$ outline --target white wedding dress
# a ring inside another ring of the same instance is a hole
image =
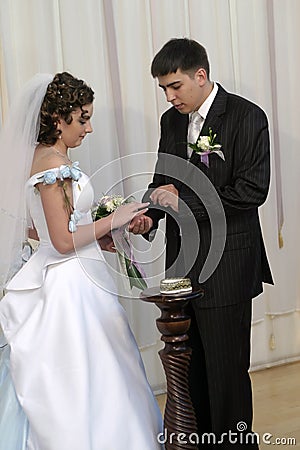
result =
[[[162,431],[162,417],[146,377],[142,361],[125,313],[116,296],[114,284],[99,246],[94,243],[67,255],[59,254],[52,245],[48,233],[40,197],[34,186],[40,180],[41,173],[31,177],[25,187],[31,217],[40,237],[40,245],[29,260],[8,284],[6,296],[0,301],[0,323],[8,346],[0,347],[0,450],[156,450],[162,448],[156,436]],[[83,174],[78,182],[73,181],[73,192],[75,208],[83,214],[78,224],[85,224],[92,221],[90,209],[93,199],[93,192],[87,176]],[[14,389],[18,400],[14,399]]]

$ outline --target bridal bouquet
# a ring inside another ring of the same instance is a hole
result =
[[[127,278],[131,289],[135,286],[139,289],[143,290],[148,286],[144,278],[145,276],[143,270],[135,260],[134,257],[130,241],[128,229],[124,226],[120,228],[112,230],[112,238],[116,248],[119,264],[122,271]],[[132,196],[125,199],[119,195],[114,195],[110,196],[103,196],[92,210],[92,216],[94,221],[107,216],[116,210],[120,206],[135,200]]]

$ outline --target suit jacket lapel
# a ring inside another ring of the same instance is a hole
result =
[[[213,128],[212,129],[215,134],[218,130],[218,129],[222,122],[222,117],[226,110],[227,98],[227,94],[225,90],[218,84],[219,88],[217,94],[212,104],[204,123],[200,135],[208,135],[209,131],[209,128]]]
[[[227,92],[223,89],[221,85],[218,84],[219,89],[210,109],[202,127],[200,135],[203,136],[208,136],[210,127],[212,129],[213,133],[217,133],[220,126],[222,122],[222,117],[226,110],[227,98]],[[197,159],[196,152],[193,152],[191,159],[191,162],[195,162]]]

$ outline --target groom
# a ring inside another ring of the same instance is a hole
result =
[[[153,59],[151,71],[172,107],[163,114],[161,120],[161,134],[155,173],[143,201],[150,199],[152,204],[146,216],[135,218],[131,224],[131,230],[148,238],[154,235],[160,219],[166,217],[166,274],[189,276],[196,287],[210,247],[211,235],[211,223],[205,204],[205,199],[201,197],[203,177],[199,177],[199,190],[191,189],[192,178],[189,174],[192,167],[204,174],[212,184],[223,206],[226,219],[225,246],[220,261],[212,275],[201,285],[205,294],[203,299],[192,304],[189,311],[192,321],[189,333],[192,355],[190,375],[190,390],[197,418],[200,441],[202,435],[205,443],[205,433],[214,433],[219,443],[215,448],[259,448],[255,441],[245,435],[252,431],[252,396],[251,383],[248,371],[250,362],[250,339],[252,299],[263,291],[262,282],[273,283],[263,241],[257,208],[265,202],[268,192],[270,175],[269,133],[266,115],[258,106],[243,98],[225,91],[221,85],[210,80],[210,66],[205,48],[197,42],[187,39],[172,39],[166,43]],[[220,144],[223,157],[214,152],[204,156],[190,149],[186,142],[194,143],[198,141],[191,133],[196,126],[196,135],[209,136],[210,131],[215,137],[215,143]],[[179,272],[184,263],[184,259],[177,264],[180,249],[188,239],[193,242],[200,241],[199,250],[194,264],[186,269],[186,273]],[[185,231],[192,220],[196,221],[199,238],[194,234]],[[172,155],[180,168],[176,171],[176,164],[171,163],[172,171],[165,159],[166,155]],[[188,206],[191,214],[183,213],[182,203]],[[194,111],[199,113],[196,123],[190,123],[194,117]]]

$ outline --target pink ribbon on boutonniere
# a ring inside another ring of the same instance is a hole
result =
[[[209,152],[205,152],[207,153],[201,154],[200,158],[202,163],[206,165],[208,168],[209,166],[209,156],[208,158]]]

